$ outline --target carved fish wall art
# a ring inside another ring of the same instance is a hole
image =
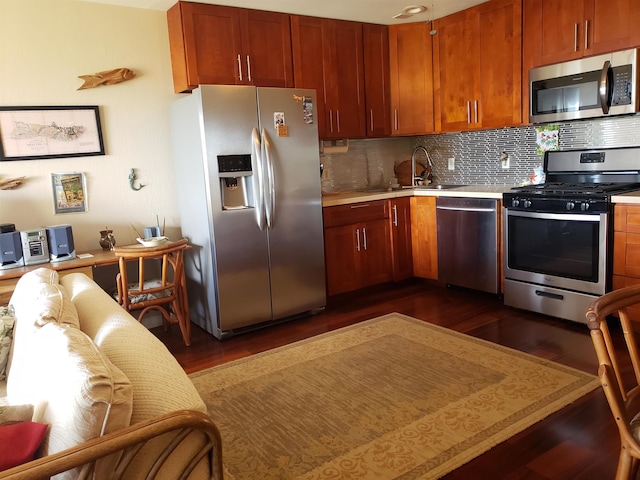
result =
[[[80,86],[77,90],[92,88],[103,85],[111,85],[123,82],[131,79],[135,77],[135,73],[131,70],[127,68],[119,68],[115,69],[104,71],[91,75],[84,75],[77,77],[84,80],[84,84]]]

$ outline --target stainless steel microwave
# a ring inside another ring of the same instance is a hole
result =
[[[616,115],[638,113],[638,57],[639,49],[631,49],[532,69],[529,73],[530,91],[530,114],[529,118],[531,123],[544,123]]]

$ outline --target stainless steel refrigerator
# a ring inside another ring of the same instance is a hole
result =
[[[218,338],[323,310],[326,303],[320,169],[315,90],[216,85],[199,87],[191,94],[174,102],[171,107],[171,120],[176,182],[183,235],[189,238],[192,249],[185,257],[191,320]]]

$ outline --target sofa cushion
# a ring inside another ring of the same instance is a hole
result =
[[[61,279],[61,283],[68,291],[78,313],[81,330],[86,333],[115,366],[121,369],[132,382],[134,394],[134,402],[131,423],[135,423],[177,410],[190,409],[206,413],[206,406],[181,366],[160,340],[121,307],[103,290],[94,281],[82,274],[68,274]]]
[[[35,275],[26,274],[18,283],[27,277],[21,288],[16,290],[11,300],[16,312],[14,339],[7,376],[6,391],[9,404],[31,403],[35,408],[33,421],[50,424],[49,434],[43,443],[42,454],[51,454],[129,425],[132,411],[132,386],[128,378],[104,356],[87,335],[73,325],[77,323],[77,313],[64,286],[48,282],[58,276],[48,275],[38,269]],[[108,478],[117,458],[110,457],[96,464],[96,478]],[[72,478],[78,472],[70,472],[58,478]]]
[[[11,404],[29,403],[35,406],[33,421],[50,424],[50,432],[43,445],[42,455],[52,454],[129,425],[132,406],[132,387],[125,375],[106,358],[83,332],[70,326],[49,323],[23,337],[21,327],[22,319],[18,317],[12,361],[7,380],[7,397]],[[109,471],[110,465],[106,465],[96,465],[97,471]]]
[[[18,282],[11,298],[10,305],[20,306],[21,311],[16,310],[16,315],[21,315],[26,310],[25,314],[32,318],[36,326],[49,322],[53,322],[71,325],[79,329],[78,316],[73,303],[69,301],[68,292],[57,282],[59,278],[56,271],[43,268],[39,268],[22,276]]]
[[[134,400],[131,425],[172,411],[187,409],[206,413],[206,406],[181,366],[161,342],[117,303],[92,280],[83,274],[70,274],[62,277],[61,282],[67,289],[79,315],[80,327],[112,362],[121,369],[133,384]],[[166,434],[148,443],[131,462],[123,474],[123,478],[141,478],[141,472],[148,470],[176,435]],[[180,451],[196,453],[202,449],[201,438],[197,435],[191,434],[180,443]],[[181,464],[168,462],[163,465],[158,478],[180,478]],[[209,478],[208,460],[203,458],[190,478]]]
[[[0,405],[0,425],[11,423],[23,422],[32,420],[34,410],[33,405]]]

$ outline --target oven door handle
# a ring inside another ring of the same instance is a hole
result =
[[[608,59],[604,64],[601,72],[599,84],[599,96],[600,104],[604,114],[609,114],[609,108],[612,79],[611,64]]]
[[[552,293],[539,290],[536,290],[535,293],[538,296],[550,298],[556,300],[564,300],[564,296],[560,294]]]

